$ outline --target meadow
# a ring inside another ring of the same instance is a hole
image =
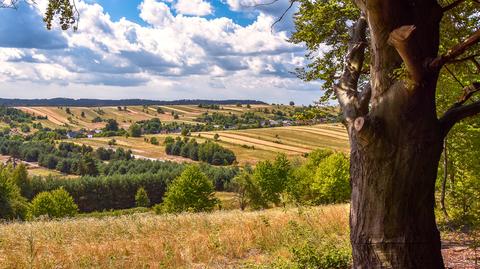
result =
[[[321,258],[323,253],[333,253],[332,257],[343,258],[349,263],[350,249],[348,223],[348,204],[340,204],[314,207],[277,208],[260,211],[245,212],[237,210],[222,210],[211,213],[183,213],[176,215],[157,215],[147,210],[135,210],[142,213],[138,213],[113,216],[109,214],[83,214],[72,219],[50,220],[38,220],[30,222],[13,222],[0,224],[0,268],[212,268],[216,269],[231,268],[263,269],[278,268],[317,268],[307,266]],[[480,257],[474,242],[478,242],[479,235],[442,231],[443,245],[442,251],[447,268],[475,269]],[[226,206],[235,203],[231,194],[219,192],[218,196]]]
[[[295,249],[301,250],[310,245],[315,248],[327,243],[332,244],[340,251],[349,251],[348,232],[348,204],[307,208],[281,208],[252,212],[241,212],[236,210],[194,214],[184,213],[177,215],[155,215],[151,213],[144,213],[115,217],[94,218],[90,217],[50,221],[42,220],[26,223],[13,223],[0,225],[0,268],[268,268],[293,265]],[[317,238],[323,238],[321,243]]]

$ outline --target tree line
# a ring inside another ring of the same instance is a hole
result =
[[[236,157],[234,153],[230,150],[223,147],[217,143],[210,141],[206,141],[202,143],[198,143],[196,139],[185,137],[183,139],[180,137],[174,138],[169,136],[165,138],[165,152],[169,155],[174,155],[192,159],[192,160],[205,162],[214,165],[231,165],[236,161]]]

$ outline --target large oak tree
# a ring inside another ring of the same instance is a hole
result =
[[[480,69],[477,59],[480,39],[479,4],[478,0],[458,0],[440,3],[435,0],[315,0],[299,0],[300,8],[295,18],[296,30],[291,39],[295,43],[306,42],[310,52],[307,56],[313,61],[306,68],[298,70],[300,77],[307,80],[319,79],[325,80],[326,96],[333,93],[341,105],[350,139],[351,153],[351,183],[352,189],[350,222],[354,264],[354,268],[443,268],[440,237],[436,224],[434,212],[435,196],[435,182],[444,139],[454,125],[462,119],[480,113],[480,101],[473,102],[472,97],[480,88],[480,83],[474,81],[465,86],[457,101],[439,117],[437,113],[436,97],[439,90],[437,82],[447,64],[466,64],[462,70],[473,69],[477,80]]]
[[[464,118],[480,113],[480,101],[471,102],[472,97],[480,88],[480,83],[475,81],[465,86],[463,95],[444,113],[438,118],[436,100],[439,76],[447,63],[469,63],[478,76],[480,65],[476,59],[479,53],[480,29],[479,21],[479,0],[455,0],[440,3],[434,0],[289,0],[293,2],[300,2],[300,10],[296,17],[297,30],[292,37],[292,42],[305,42],[312,53],[306,56],[314,60],[307,69],[298,71],[301,77],[308,80],[320,78],[326,82],[327,95],[334,93],[342,108],[350,139],[351,151],[351,182],[352,188],[350,225],[354,264],[354,268],[443,268],[440,238],[436,225],[434,213],[434,192],[438,166],[444,139],[452,127]],[[73,4],[68,0],[50,0],[45,19],[48,29],[57,17],[62,28],[67,29],[79,19]],[[322,57],[314,57],[322,46],[326,46]],[[458,26],[464,31],[455,31]],[[441,28],[447,22],[448,28]]]

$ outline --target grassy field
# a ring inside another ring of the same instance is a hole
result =
[[[202,142],[208,139],[212,141],[214,136],[217,132],[220,137],[217,142],[223,146],[232,150],[236,155],[238,160],[241,165],[248,163],[253,164],[262,160],[273,159],[279,153],[284,153],[292,157],[299,156],[312,150],[318,148],[330,149],[344,152],[348,152],[348,138],[345,130],[342,125],[334,124],[324,124],[312,126],[299,126],[253,129],[228,131],[192,133],[192,135],[198,142]],[[148,135],[147,138],[156,137],[161,144],[156,146],[145,141],[144,138],[135,138],[115,137],[117,145],[114,147],[121,147],[131,149],[135,155],[148,158],[178,161],[190,161],[181,157],[166,155],[163,141],[167,135]],[[100,147],[108,147],[108,143],[112,138],[84,138],[69,140],[76,143],[89,145],[95,148]]]
[[[182,122],[197,123],[193,121],[205,112],[217,112],[225,114],[231,113],[239,115],[245,112],[254,111],[261,116],[268,115],[258,111],[266,108],[270,110],[275,109],[287,112],[293,109],[291,106],[252,105],[249,109],[245,106],[239,107],[232,105],[221,106],[221,110],[213,110],[205,108],[200,108],[196,105],[172,105],[170,106],[130,106],[125,110],[119,110],[118,107],[68,107],[70,114],[67,111],[67,107],[17,107],[18,109],[37,116],[48,116],[47,120],[39,120],[43,126],[51,128],[62,128],[67,127],[76,130],[83,128],[90,129],[102,128],[105,124],[104,122],[96,123],[92,123],[92,120],[97,117],[104,119],[115,119],[123,128],[127,128],[133,123],[137,121],[146,120],[154,118],[158,118],[162,121],[166,122],[177,121]],[[158,113],[157,108],[161,108],[165,113]],[[173,114],[178,114],[179,118],[175,120]],[[83,111],[84,117],[81,116]]]
[[[291,260],[292,248],[319,238],[336,243],[338,247],[348,248],[348,205],[337,205],[302,209],[275,209],[257,212],[219,211],[208,214],[187,214],[158,216],[151,213],[144,213],[118,217],[94,218],[84,218],[55,221],[39,221],[28,223],[15,223],[0,225],[0,268],[258,268],[263,265],[267,268],[273,268],[275,263]]]
[[[61,220],[41,220],[30,222],[0,223],[0,268],[213,268],[217,269],[232,268],[266,269],[275,268],[307,268],[298,265],[298,258],[321,257],[321,250],[333,249],[333,253],[348,253],[350,248],[348,226],[348,204],[305,208],[276,208],[263,211],[243,212],[236,210],[194,214],[185,213],[177,215],[156,215],[151,212],[112,216],[105,216],[101,214]],[[442,251],[447,268],[464,269],[469,268],[474,269],[480,257],[480,253],[473,247],[475,235],[458,232],[442,232],[443,243]],[[216,196],[223,200],[231,201],[231,194],[221,193]],[[318,252],[310,252],[312,247]]]

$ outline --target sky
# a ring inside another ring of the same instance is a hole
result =
[[[47,6],[47,0],[36,0],[34,5],[21,4],[17,9],[0,9],[0,98],[47,98],[58,97],[114,99],[136,98],[162,100],[191,99],[254,99],[272,103],[287,103],[292,100],[298,104],[310,104],[321,96],[321,82],[302,82],[291,73],[298,67],[305,65],[305,48],[301,45],[290,44],[287,40],[293,30],[292,11],[272,29],[272,24],[282,14],[289,4],[288,0],[281,0],[271,5],[257,5],[271,2],[271,0],[75,0],[80,16],[78,31],[63,31],[57,28],[47,31],[41,17]]]

